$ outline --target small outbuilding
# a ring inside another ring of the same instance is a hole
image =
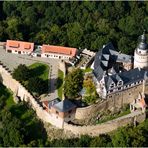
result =
[[[50,114],[52,115],[53,119],[54,120],[58,122],[56,122],[61,128],[61,125],[63,129],[64,123],[64,122],[68,122],[73,120],[75,119],[76,105],[69,100],[67,99],[65,99],[61,101],[58,100],[60,99],[55,99],[51,101],[45,101],[43,102],[43,106],[44,106],[46,111]]]

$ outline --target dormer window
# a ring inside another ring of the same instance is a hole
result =
[[[123,84],[123,81],[121,80],[119,80],[117,85],[120,86],[124,85]]]
[[[110,85],[110,88],[114,88],[115,86],[114,82],[113,84],[112,82]]]

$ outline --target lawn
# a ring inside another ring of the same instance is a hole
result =
[[[31,71],[31,75],[35,77],[36,76],[44,80],[48,80],[49,70],[49,66],[45,64],[41,63],[37,63],[39,62],[35,63],[29,66],[29,68]]]
[[[58,78],[57,82],[58,96],[61,100],[62,99],[63,89],[63,83],[64,73],[60,70],[58,70]]]

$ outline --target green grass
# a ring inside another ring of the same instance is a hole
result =
[[[60,70],[58,70],[58,78],[57,82],[58,96],[61,100],[62,99],[63,89],[63,83],[64,73]]]
[[[29,66],[29,68],[32,72],[30,73],[34,76],[36,76],[44,80],[48,80],[49,70],[49,66],[45,64],[41,63],[37,63],[39,62],[35,63]]]

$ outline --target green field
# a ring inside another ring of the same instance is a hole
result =
[[[58,78],[57,82],[58,96],[61,100],[62,99],[63,91],[63,83],[64,73],[60,70],[58,70]]]
[[[45,64],[41,63],[35,63],[31,65],[30,64],[29,68],[31,71],[31,75],[35,77],[36,76],[44,80],[48,80],[49,70],[49,66]]]

